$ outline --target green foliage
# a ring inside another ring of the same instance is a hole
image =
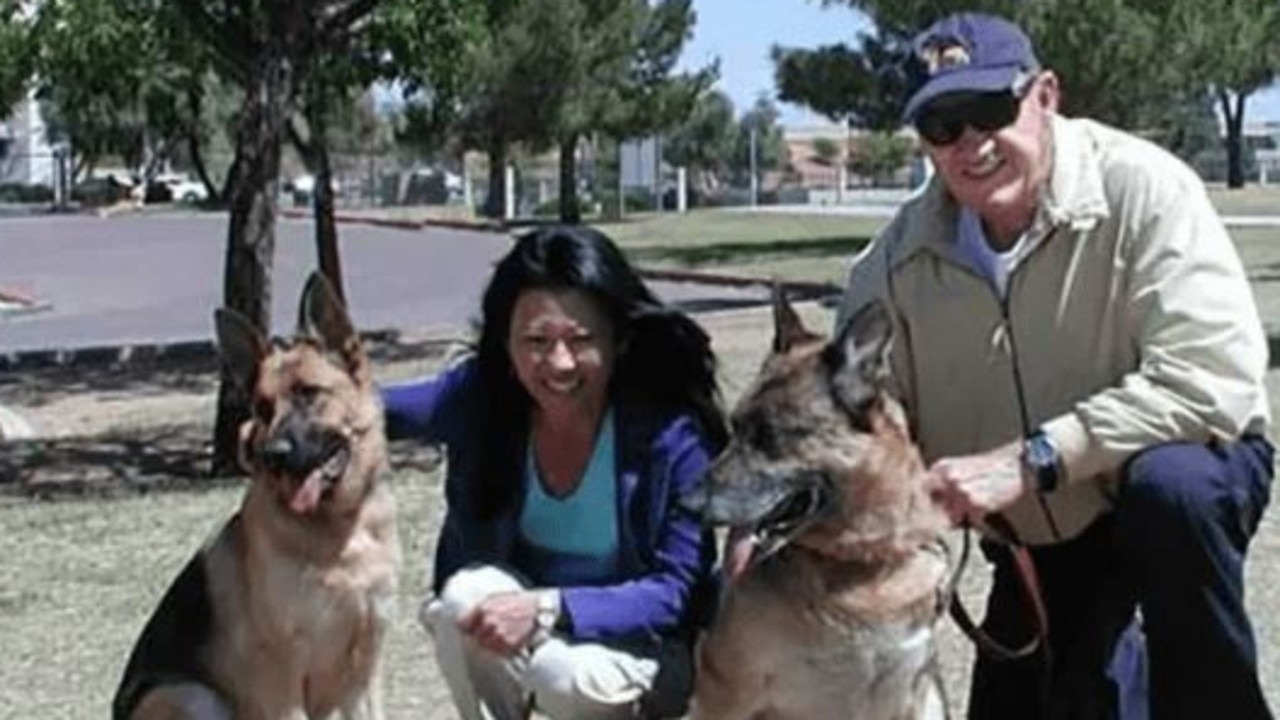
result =
[[[0,203],[51,203],[53,199],[53,192],[50,186],[13,183],[0,183]]]
[[[41,79],[39,93],[51,134],[73,140],[76,151],[90,158],[113,152],[122,155],[133,165],[140,160],[145,119],[137,90],[157,58],[154,18],[141,3],[123,3],[112,0],[51,0],[40,5],[37,26],[40,48],[37,68]]]
[[[25,17],[19,0],[0,0],[0,120],[22,98],[32,77],[34,53],[34,42],[30,23]]]
[[[582,12],[575,0],[496,0],[483,4],[475,26],[457,37],[459,53],[450,60],[461,73],[451,80],[453,89],[425,85],[413,87],[406,119],[406,134],[424,141],[439,134],[444,120],[450,121],[463,149],[485,149],[522,141],[545,148],[553,142],[551,128],[555,126],[577,69],[574,53],[574,37],[562,31],[562,23],[572,25]]]
[[[664,136],[662,147],[664,160],[674,166],[684,166],[689,170],[693,185],[705,191],[717,189],[723,182],[729,169],[733,164],[733,155],[737,147],[737,129],[733,104],[729,97],[719,90],[710,90],[700,96],[687,118]]]
[[[849,165],[852,172],[872,178],[874,182],[878,183],[905,165],[913,149],[913,140],[890,132],[873,132],[861,138]]]
[[[1158,132],[1169,107],[1178,103],[1188,85],[1176,57],[1178,45],[1175,38],[1168,35],[1161,15],[1144,5],[1157,5],[1153,2],[1125,2],[1121,0],[1080,0],[1072,3],[1034,4],[1022,20],[1032,38],[1041,62],[1056,72],[1062,89],[1062,111],[1069,115],[1090,117],[1118,126],[1146,133]]]
[[[866,128],[888,130],[898,126],[900,106],[907,90],[906,62],[909,48],[906,39],[890,31],[880,30],[874,35],[862,35],[856,49],[843,44],[821,47],[813,50],[773,47],[772,54],[780,99],[806,106],[833,121]]]
[[[206,67],[201,50],[194,43],[170,5],[156,0],[48,0],[38,5],[34,30],[37,91],[51,136],[70,141],[82,164],[91,164],[102,155],[117,154],[133,167],[164,160],[178,139],[197,133]]]
[[[378,75],[384,80],[398,83],[407,102],[397,138],[429,154],[447,143],[449,125],[457,119],[464,104],[469,79],[474,77],[467,60],[483,46],[488,16],[484,0],[393,0],[383,2],[373,16],[368,42],[375,51],[370,54],[384,60]]]
[[[1243,139],[1243,123],[1248,97],[1275,79],[1280,72],[1280,5],[1273,0],[1224,0],[1210,8],[1187,0],[1173,0],[1170,28],[1181,40],[1182,50],[1180,54],[1189,76],[1204,84],[1216,98],[1226,128],[1227,185],[1233,189],[1245,183],[1246,164],[1252,161]]]
[[[1226,89],[1236,93],[1249,93],[1271,82],[1280,70],[1280,5],[1273,0],[1223,0],[1210,4],[1193,2],[1189,0],[1168,0],[1172,8],[1168,22],[1168,36],[1178,38],[1179,54],[1188,78],[1215,90]]]
[[[779,110],[768,98],[761,97],[739,118],[735,140],[735,147],[731,159],[731,169],[737,181],[744,183],[750,179],[752,135],[755,139],[755,168],[758,173],[781,169],[788,161],[782,127],[778,124]]]
[[[691,0],[660,0],[652,4],[644,0],[629,0],[632,21],[627,36],[631,41],[623,44],[620,53],[624,66],[621,77],[602,76],[593,80],[600,109],[601,127],[589,125],[588,130],[601,130],[616,137],[635,137],[667,130],[687,118],[702,95],[711,87],[718,75],[718,66],[712,65],[688,72],[675,73],[674,69],[685,44],[691,36],[696,19]]]
[[[1273,0],[1226,0],[1210,3],[1199,0],[1029,0],[824,0],[824,5],[848,6],[864,13],[885,33],[906,38],[943,16],[960,11],[989,11],[1020,21],[1032,38],[1042,64],[1057,71],[1063,91],[1063,110],[1066,114],[1092,117],[1158,138],[1177,138],[1183,134],[1171,118],[1170,108],[1195,106],[1207,92],[1224,93],[1230,98],[1245,96],[1274,79],[1280,66],[1280,6]],[[897,91],[891,104],[901,107],[906,95]],[[1230,104],[1222,108],[1230,119],[1236,108]],[[801,97],[819,95],[812,90]]]
[[[814,158],[818,163],[829,167],[835,164],[837,159],[841,152],[840,144],[828,137],[817,137],[812,141],[812,146]]]

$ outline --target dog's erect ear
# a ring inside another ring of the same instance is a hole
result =
[[[313,272],[308,276],[301,295],[297,329],[298,335],[312,338],[322,343],[326,348],[337,350],[355,333],[344,306],[329,280],[319,272]]]
[[[893,339],[893,322],[885,304],[877,299],[864,306],[846,322],[835,339],[827,348],[825,357],[833,375],[836,389],[845,405],[850,408],[857,408],[874,398],[889,376],[891,369],[889,356]]]
[[[297,334],[318,341],[325,350],[340,355],[349,372],[354,376],[367,371],[367,362],[357,334],[344,305],[329,280],[319,272],[313,272],[308,277],[301,296]]]
[[[785,297],[785,292],[780,283],[775,282],[772,287],[772,301],[775,331],[772,349],[774,353],[785,353],[798,344],[819,338],[818,336],[808,331],[804,326],[800,318]]]
[[[219,307],[214,314],[215,325],[219,354],[239,389],[246,393],[251,392],[261,360],[270,352],[270,345],[264,336],[240,313]]]

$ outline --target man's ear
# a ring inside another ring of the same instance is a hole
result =
[[[1047,113],[1056,114],[1059,109],[1061,97],[1060,83],[1055,73],[1051,70],[1044,70],[1037,77],[1031,92],[1035,93],[1037,102]]]

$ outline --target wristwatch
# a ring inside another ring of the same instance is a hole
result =
[[[1022,461],[1034,480],[1036,491],[1041,494],[1047,494],[1057,489],[1061,480],[1061,457],[1056,446],[1043,430],[1038,429],[1025,439],[1023,446]]]
[[[561,600],[560,591],[555,588],[537,591],[537,606],[534,632],[532,636],[532,645],[536,647],[546,641],[557,627],[561,612]]]

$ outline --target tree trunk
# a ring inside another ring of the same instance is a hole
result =
[[[1226,126],[1225,146],[1227,159],[1227,187],[1231,189],[1242,188],[1245,183],[1243,134],[1243,120],[1246,101],[1248,93],[1234,93],[1234,104],[1232,101],[1232,93],[1223,90],[1219,95]]]
[[[187,137],[188,154],[197,177],[205,188],[209,198],[216,198],[220,197],[216,191],[217,190],[211,180],[202,156],[202,149],[199,137],[195,132],[188,132]]]
[[[313,208],[317,254],[320,271],[329,279],[340,299],[345,299],[335,215],[335,203],[332,167],[327,147],[325,108],[314,105],[308,115],[311,133],[308,151],[310,158],[309,164],[314,177]]]
[[[229,183],[229,221],[224,273],[224,305],[242,315],[263,333],[270,335],[271,276],[275,237],[276,202],[282,140],[285,127],[286,111],[292,89],[292,70],[278,47],[274,47],[259,65],[260,71],[247,88],[236,134],[236,155]],[[239,426],[248,418],[248,398],[224,368],[220,382],[211,471],[216,476],[236,474]]]
[[[202,148],[199,128],[203,110],[203,93],[198,89],[188,89],[188,103],[192,118],[186,132],[186,140],[191,162],[197,177],[205,188],[209,198],[221,198],[210,178],[202,156]]]
[[[504,140],[493,140],[490,144],[488,150],[488,191],[482,212],[485,217],[502,220],[504,217],[506,200],[505,195],[505,173],[507,161],[507,147]]]
[[[576,153],[578,142],[577,134],[571,134],[561,142],[559,150],[559,215],[562,223],[577,224],[581,223],[581,210],[577,192],[577,162]]]

